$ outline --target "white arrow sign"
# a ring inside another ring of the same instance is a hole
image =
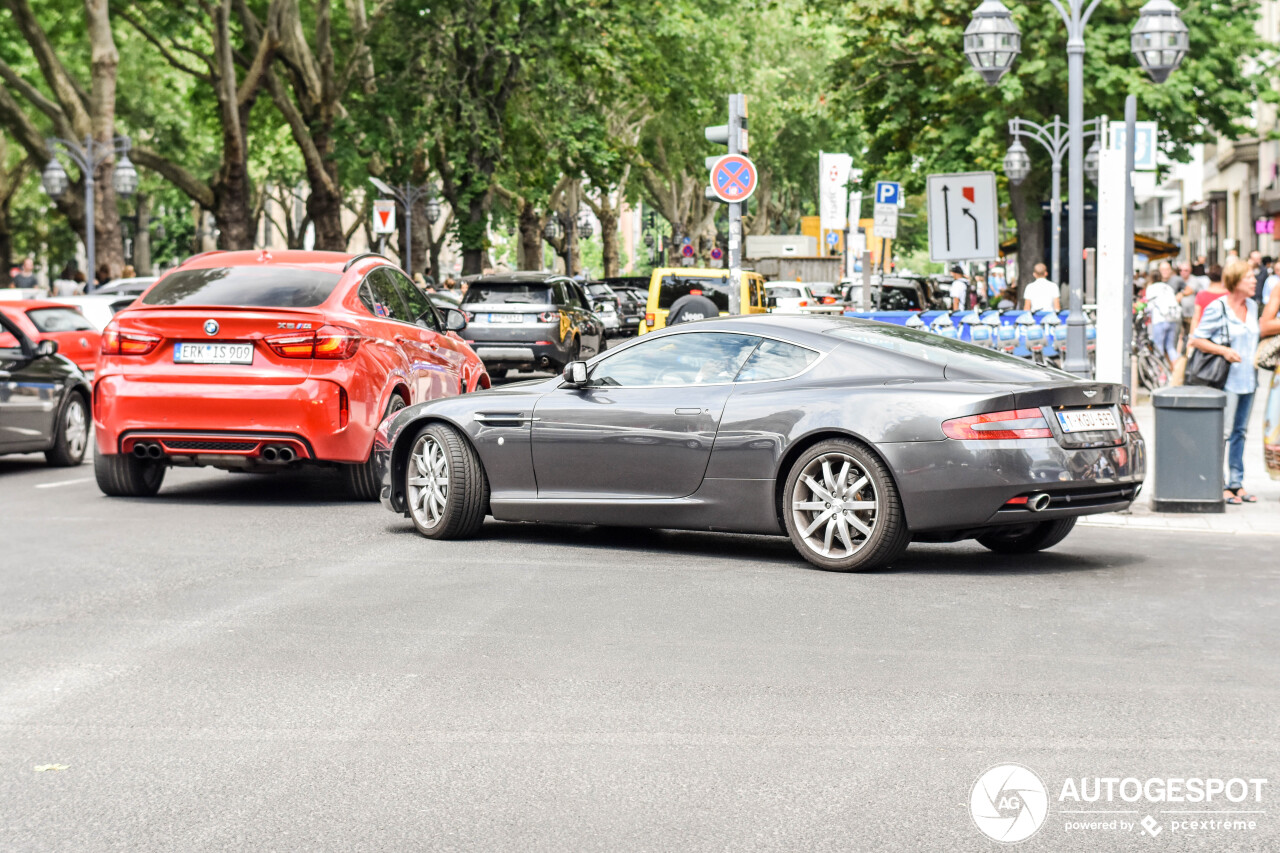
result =
[[[930,256],[934,262],[995,259],[999,256],[996,182],[994,172],[971,172],[967,173],[932,174],[927,177],[928,220]]]

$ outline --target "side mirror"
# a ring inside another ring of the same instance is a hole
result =
[[[464,330],[467,326],[466,318],[464,314],[461,310],[453,308],[447,308],[445,311],[445,319],[446,331],[451,331],[458,332]]]
[[[571,386],[578,387],[584,386],[588,381],[588,373],[586,361],[572,361],[565,365],[562,376],[564,381]]]
[[[39,341],[36,348],[36,353],[38,357],[47,357],[52,356],[58,352],[58,345],[57,341],[49,339]]]

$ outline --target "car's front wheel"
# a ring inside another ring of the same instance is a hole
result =
[[[165,476],[166,466],[161,462],[150,459],[141,459],[131,454],[105,454],[97,453],[94,457],[95,476],[100,490],[106,495],[116,497],[151,497],[158,492]]]
[[[84,398],[78,393],[71,393],[68,399],[58,422],[53,447],[45,453],[48,464],[57,467],[70,467],[80,465],[84,458],[88,442],[89,432],[88,408]]]
[[[417,530],[424,536],[435,539],[459,539],[473,537],[482,526],[488,506],[489,486],[481,461],[472,446],[461,433],[446,424],[434,423],[422,428],[413,439],[405,468],[404,488],[409,514]]]
[[[787,531],[797,550],[812,564],[829,571],[866,571],[885,565],[900,555],[910,542],[910,535],[896,486],[888,470],[874,453],[859,443],[844,439],[833,439],[821,442],[805,451],[791,467],[783,491],[783,516]]]
[[[1005,554],[1021,554],[1037,552],[1051,547],[1059,543],[1071,532],[1077,521],[1077,517],[1068,517],[1029,524],[997,528],[976,539],[980,544],[992,551]]]

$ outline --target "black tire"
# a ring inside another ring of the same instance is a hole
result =
[[[1005,554],[1023,554],[1037,552],[1051,547],[1059,543],[1071,532],[1077,521],[1077,517],[1070,517],[1051,520],[1025,525],[1019,525],[996,529],[978,538],[979,543],[993,552]]]
[[[503,368],[501,369],[490,369],[488,373],[491,381],[505,379],[509,372],[509,369]]]
[[[56,424],[53,447],[45,453],[47,463],[54,467],[75,467],[83,462],[89,439],[89,426],[88,405],[81,393],[73,392],[69,394]]]
[[[867,571],[882,567],[901,556],[911,538],[896,485],[889,471],[875,454],[862,444],[848,439],[832,439],[818,443],[801,454],[788,471],[782,495],[782,515],[787,532],[796,548],[806,560],[823,570],[844,572]],[[828,497],[862,507],[849,506],[833,514]],[[813,534],[821,528],[824,535],[821,544]],[[812,477],[815,469],[822,479],[820,483]],[[832,554],[834,548],[845,550],[843,554]]]
[[[381,484],[376,462],[371,448],[369,457],[365,462],[345,465],[343,471],[347,490],[354,500],[368,501],[378,500]],[[404,399],[397,393],[393,393],[387,407],[382,420],[405,407]]]
[[[99,453],[94,455],[94,469],[98,486],[105,495],[116,497],[151,497],[158,492],[165,476],[167,466],[158,460],[140,459],[130,454],[116,454],[108,455]]]
[[[418,431],[409,446],[404,475],[405,498],[409,516],[418,532],[428,538],[444,540],[470,538],[479,531],[486,516],[489,502],[489,484],[481,461],[469,441],[453,427],[439,423],[432,423]]]

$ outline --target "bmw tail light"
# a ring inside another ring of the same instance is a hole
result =
[[[1139,427],[1134,416],[1130,405],[1126,403],[1121,405],[1121,417],[1125,433],[1135,433],[1139,432]]]
[[[311,358],[314,352],[315,336],[314,332],[307,331],[266,337],[265,341],[272,350],[282,357],[287,358]]]
[[[333,325],[326,325],[315,331],[315,359],[341,360],[353,357],[360,346],[361,336],[357,331],[349,328]]]
[[[1052,438],[1052,433],[1040,409],[1028,408],[975,415],[947,420],[942,423],[943,433],[954,440],[1002,440],[1032,438]]]
[[[123,329],[109,324],[104,330],[100,339],[100,353],[106,355],[129,355],[140,356],[148,354],[156,348],[161,340],[159,336]]]

